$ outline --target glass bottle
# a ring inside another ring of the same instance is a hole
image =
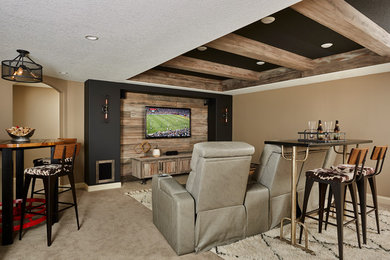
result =
[[[334,140],[339,140],[340,138],[340,132],[339,121],[337,120],[335,121],[334,136]]]
[[[323,132],[322,121],[320,120],[318,121],[317,134],[317,139],[319,140],[323,140],[324,136]]]

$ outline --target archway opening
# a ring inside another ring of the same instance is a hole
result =
[[[30,139],[55,139],[60,137],[60,93],[55,89],[44,83],[24,84],[13,84],[13,126],[27,126],[36,129],[34,134]],[[25,167],[31,167],[33,159],[37,158],[48,157],[50,154],[50,148],[45,149],[41,149],[25,150]]]

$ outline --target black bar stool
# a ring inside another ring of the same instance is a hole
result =
[[[306,172],[306,180],[301,223],[304,223],[306,215],[307,205],[309,198],[310,192],[314,182],[318,182],[320,187],[319,232],[321,232],[323,218],[324,204],[324,199],[327,187],[330,186],[330,194],[334,194],[334,201],[336,205],[337,232],[338,236],[339,259],[343,259],[343,225],[345,194],[346,188],[349,188],[353,204],[354,212],[354,219],[356,226],[357,236],[359,248],[361,248],[359,224],[357,202],[357,197],[356,178],[361,176],[361,172],[364,167],[365,162],[368,151],[368,148],[352,148],[348,162],[356,166],[352,168],[346,168],[346,170],[341,170],[336,167],[329,169],[320,168],[309,171]],[[301,242],[303,228],[301,228],[299,242]]]
[[[57,145],[54,150],[53,159],[61,159],[61,164],[51,164],[34,167],[25,169],[25,184],[23,194],[23,199],[21,211],[21,217],[19,238],[21,241],[23,229],[23,223],[25,212],[27,196],[31,180],[38,178],[43,179],[46,202],[46,209],[47,243],[49,247],[52,243],[51,238],[51,233],[53,218],[55,197],[57,196],[55,188],[58,177],[68,176],[71,187],[73,198],[73,203],[63,203],[69,205],[67,208],[75,206],[75,211],[78,229],[80,229],[78,214],[77,202],[73,171],[75,159],[79,152],[80,148],[80,143],[73,144],[69,144]],[[32,209],[29,213],[31,214],[35,214]]]
[[[366,232],[367,228],[366,223],[367,218],[366,217],[367,214],[375,210],[375,214],[378,234],[380,234],[379,218],[378,211],[378,205],[376,183],[376,175],[380,174],[382,170],[384,161],[388,147],[389,146],[375,146],[371,155],[371,160],[375,160],[377,161],[376,165],[375,170],[372,174],[368,174],[370,172],[366,170],[367,174],[364,174],[362,178],[357,182],[358,187],[359,197],[361,212],[362,221],[363,237],[363,243],[366,244],[367,237]],[[369,182],[371,190],[373,201],[373,206],[366,204],[367,180]],[[372,208],[367,213],[367,207]]]
[[[38,158],[33,160],[33,163],[34,167],[39,166],[51,164],[60,164],[61,162],[58,158],[57,160],[53,159],[53,154],[51,154],[51,158]],[[35,194],[44,195],[44,189],[35,190],[36,179],[32,179],[31,196],[31,198],[33,198]],[[77,138],[57,138],[60,140],[64,141],[65,144],[72,144],[77,143]],[[71,187],[68,185],[61,185],[63,186],[58,186],[59,191],[57,192],[60,194],[71,190]]]
[[[388,146],[375,146],[372,152],[370,159],[376,161],[375,169],[371,167],[364,167],[362,173],[362,177],[357,179],[357,185],[359,197],[360,210],[362,226],[363,242],[365,245],[367,242],[367,214],[373,211],[375,212],[376,222],[378,235],[380,232],[379,220],[378,209],[378,205],[376,183],[376,175],[381,173]],[[367,205],[367,201],[366,197],[367,191],[367,181],[369,182],[373,201],[373,205]],[[339,165],[338,168],[347,167],[349,165]],[[370,208],[369,212],[366,208]],[[346,202],[351,203],[350,200]],[[328,212],[327,214],[327,220],[328,218]]]

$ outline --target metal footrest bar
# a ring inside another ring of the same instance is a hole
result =
[[[68,206],[58,210],[58,212],[60,212],[70,208],[74,206],[72,205],[70,206]]]
[[[283,237],[283,233],[284,221],[287,220],[291,222],[291,218],[288,218],[286,217],[281,220],[280,234],[281,235],[275,238],[277,238],[284,242],[285,242],[310,254],[314,256],[316,256],[315,255],[314,251],[310,250],[308,247],[308,232],[306,227],[305,224],[302,223],[298,221],[297,224],[304,228],[305,238],[305,247],[301,246],[301,245],[296,243],[294,244],[289,240]]]

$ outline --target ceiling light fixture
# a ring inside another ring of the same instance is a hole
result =
[[[325,43],[320,45],[322,46],[320,47],[327,49],[325,48],[329,48],[333,46],[333,43]]]
[[[28,57],[29,51],[19,49],[16,51],[20,54],[12,60],[6,60],[2,61],[2,78],[6,80],[18,82],[31,83],[37,83],[42,82],[42,66],[36,63]]]
[[[270,24],[274,22],[275,21],[275,17],[271,16],[267,16],[269,17],[265,17],[261,19],[261,22],[264,24]]]
[[[205,46],[201,46],[197,48],[197,50],[202,51],[208,50],[207,49],[207,47]]]
[[[257,61],[256,64],[259,65],[264,65],[266,63],[263,61]]]
[[[84,37],[88,40],[95,41],[99,39],[99,37],[92,35],[87,35]]]

